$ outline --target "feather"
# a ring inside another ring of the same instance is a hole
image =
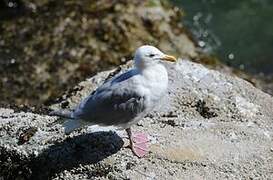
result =
[[[78,119],[67,119],[63,124],[64,130],[66,132],[64,133],[68,135],[69,134],[75,130],[82,127],[83,126],[87,124],[83,121]]]
[[[53,111],[48,114],[52,116],[56,116],[60,117],[60,121],[57,122],[63,122],[62,126],[64,127],[65,134],[69,134],[76,129],[80,128],[86,124],[82,120],[78,119],[75,119],[73,116],[73,112],[64,110],[55,110],[57,111]]]
[[[73,112],[65,110],[56,110],[49,113],[50,116],[56,116],[64,118],[72,119],[73,117]]]

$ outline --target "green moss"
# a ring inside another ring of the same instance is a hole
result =
[[[213,55],[206,54],[202,53],[200,53],[199,56],[198,56],[194,59],[193,60],[193,61],[207,65],[211,67],[212,67],[216,68],[215,67],[224,65],[219,59],[217,56]]]
[[[148,0],[147,2],[147,6],[150,7],[155,7],[161,5],[161,2],[157,0]]]

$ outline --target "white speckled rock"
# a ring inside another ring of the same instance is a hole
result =
[[[26,179],[32,178],[43,179],[170,179],[273,179],[272,170],[273,143],[272,139],[273,133],[273,98],[254,87],[249,83],[241,79],[210,70],[201,65],[187,61],[180,60],[177,64],[167,64],[169,75],[169,88],[167,96],[163,99],[159,106],[132,129],[136,131],[145,131],[150,134],[151,144],[151,151],[147,157],[140,159],[134,156],[129,149],[123,147],[123,140],[115,132],[93,132],[101,129],[91,127],[78,130],[69,136],[65,136],[61,125],[57,123],[57,118],[30,113],[18,112],[8,109],[0,109],[0,177],[10,178],[19,177]],[[65,104],[68,109],[73,107],[107,78],[112,71],[105,71],[79,84],[72,93],[64,95],[63,102],[52,106],[52,108],[59,108]],[[114,72],[118,73],[125,71],[127,64]]]

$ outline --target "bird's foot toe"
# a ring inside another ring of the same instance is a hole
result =
[[[149,151],[148,146],[149,138],[148,140],[148,135],[144,133],[143,133],[139,132],[141,133],[136,133],[132,134],[132,142],[131,146],[133,153],[139,157],[143,157],[148,154]]]

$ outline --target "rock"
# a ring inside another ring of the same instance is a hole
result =
[[[249,83],[239,78],[208,69],[202,65],[185,60],[180,60],[175,64],[166,64],[169,74],[169,88],[167,94],[157,108],[147,116],[137,125],[133,126],[133,131],[145,131],[150,134],[151,144],[151,151],[147,157],[140,159],[134,156],[128,148],[123,147],[124,143],[120,136],[120,131],[110,131],[102,132],[96,127],[87,127],[76,131],[68,136],[64,135],[62,126],[57,118],[28,112],[15,112],[11,109],[0,109],[0,178],[13,179],[117,179],[262,179],[273,179],[272,170],[273,98],[269,95],[256,88]],[[73,92],[64,95],[62,101],[50,107],[56,109],[72,109],[82,99],[94,90],[108,78],[125,71],[131,64],[129,63],[114,70],[101,72],[76,86]],[[22,143],[20,137],[26,137]],[[67,106],[62,106],[64,101]]]
[[[103,70],[112,68],[130,59],[136,48],[144,44],[150,44],[158,47],[165,52],[181,57],[194,58],[198,54],[194,43],[191,39],[181,22],[182,14],[179,10],[165,1],[165,3],[153,3],[149,1],[130,0],[114,1],[105,0],[95,1],[84,1],[72,0],[66,1],[44,0],[22,0],[25,13],[15,18],[0,22],[0,92],[1,96],[0,100],[0,104],[17,104],[40,105],[51,102],[54,99],[62,94],[64,89],[68,89],[72,86],[98,72]],[[5,89],[13,89],[13,91],[8,91]]]

